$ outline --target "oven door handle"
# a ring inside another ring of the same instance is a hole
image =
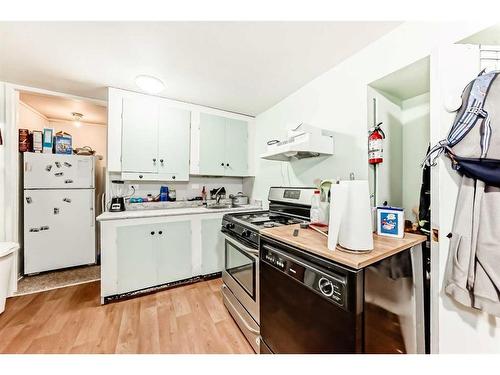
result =
[[[237,246],[246,252],[250,254],[254,255],[258,257],[259,255],[259,250],[257,249],[253,249],[242,244],[228,235],[223,233],[224,237],[230,242],[231,242],[236,246]]]
[[[246,329],[255,334],[260,335],[260,331],[257,330],[253,328],[247,323],[245,319],[239,312],[229,299],[230,298],[226,298],[225,301],[229,303],[231,306],[233,310],[238,316],[238,317],[245,327]],[[223,283],[222,288],[223,289],[230,289],[225,285]]]

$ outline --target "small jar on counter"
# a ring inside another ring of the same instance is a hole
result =
[[[170,189],[169,194],[169,201],[176,201],[176,190],[174,189]]]

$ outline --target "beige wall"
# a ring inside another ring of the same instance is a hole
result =
[[[71,134],[73,148],[89,146],[96,151],[96,155],[102,156],[102,160],[97,159],[96,164],[96,201],[97,215],[100,211],[100,205],[99,198],[100,194],[104,192],[104,173],[103,169],[106,165],[107,130],[105,125],[83,123],[79,126],[75,126],[75,124],[71,122],[47,119],[46,117],[39,113],[29,106],[21,102],[19,106],[18,128],[25,128],[31,130],[41,130],[45,127],[53,128],[55,132],[62,131]]]
[[[48,119],[31,108],[23,103],[20,103],[18,110],[19,110],[18,117],[18,129],[41,130],[46,127],[48,127],[49,123]]]
[[[55,132],[63,131],[72,135],[73,148],[89,146],[96,150],[97,154],[103,156],[104,166],[106,159],[106,135],[107,133],[105,125],[83,123],[78,127],[71,122],[48,119],[44,116],[22,102],[19,107],[18,128],[25,128],[31,130],[41,130],[45,127],[54,128]]]

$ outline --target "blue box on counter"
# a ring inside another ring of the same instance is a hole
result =
[[[400,238],[404,238],[404,209],[397,207],[384,206],[380,207],[377,207],[377,234],[379,235]]]
[[[72,144],[72,136],[66,133],[57,133],[55,137],[54,138],[54,149],[56,154],[65,154],[70,155],[73,153]]]

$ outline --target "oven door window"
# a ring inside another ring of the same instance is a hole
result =
[[[227,272],[245,291],[254,301],[255,299],[255,289],[256,263],[257,259],[243,250],[239,248],[229,241],[225,241],[225,268]]]

